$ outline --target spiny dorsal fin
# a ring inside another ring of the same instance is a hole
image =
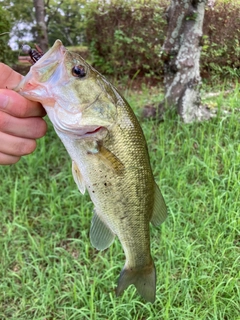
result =
[[[115,235],[112,232],[108,227],[99,217],[95,211],[93,218],[92,219],[90,231],[90,239],[91,243],[95,248],[99,250],[103,250],[107,248],[111,245],[114,240]]]
[[[85,193],[85,188],[86,190],[85,184],[82,177],[81,173],[77,165],[73,160],[72,162],[72,172],[74,180],[78,187],[79,191],[83,194]]]
[[[155,226],[157,226],[163,223],[167,217],[167,208],[163,197],[159,188],[155,182],[155,198],[154,203],[153,214],[151,219],[151,223]]]

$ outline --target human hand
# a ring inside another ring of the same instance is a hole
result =
[[[32,153],[36,147],[36,139],[37,139],[45,135],[47,128],[46,122],[41,118],[46,114],[41,104],[28,100],[11,89],[17,86],[20,81],[22,76],[3,63],[0,63],[0,165],[7,165],[16,163],[23,156]]]

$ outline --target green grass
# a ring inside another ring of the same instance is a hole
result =
[[[78,191],[71,175],[71,162],[51,126],[45,138],[39,140],[37,149],[32,155],[25,157],[16,165],[0,168],[1,183],[0,192],[0,319],[17,320],[89,319],[130,320],[168,320],[240,320],[240,306],[240,124],[240,100],[239,88],[227,96],[221,95],[213,100],[219,110],[216,118],[204,123],[184,124],[171,114],[167,114],[164,121],[159,125],[151,121],[141,121],[148,143],[154,175],[164,195],[169,211],[169,217],[160,229],[151,228],[152,253],[155,261],[157,272],[157,296],[155,304],[145,304],[132,286],[119,298],[115,297],[114,290],[121,269],[124,263],[124,255],[118,239],[107,251],[99,252],[91,247],[89,240],[89,229],[92,213],[92,204],[88,195],[82,196]],[[129,92],[127,97],[138,114],[139,107],[150,102],[155,102],[159,99],[157,90],[145,90],[135,93]],[[222,113],[223,107],[228,109],[229,113]]]

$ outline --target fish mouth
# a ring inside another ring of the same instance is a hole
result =
[[[93,139],[97,137],[97,138],[101,138],[101,139],[105,137],[106,136],[108,131],[107,128],[106,128],[102,126],[98,126],[100,127],[93,128],[89,128],[85,131],[84,129],[81,133],[77,134],[75,132],[75,137],[79,138],[83,138],[83,139],[87,138],[91,138]]]
[[[107,134],[108,130],[106,127],[102,126],[96,126],[76,127],[69,125],[63,125],[62,122],[59,126],[59,123],[54,123],[55,128],[59,131],[66,134],[70,135],[72,138],[77,139],[83,139],[88,138],[92,139],[99,138],[104,138]]]
[[[96,133],[100,131],[103,127],[101,125],[99,128],[98,126],[95,130],[86,132],[85,135],[91,135]]]
[[[56,40],[53,46],[44,54],[39,54],[35,58],[34,64],[31,67],[29,72],[20,82],[14,89],[15,91],[20,93],[23,96],[32,100],[41,102],[41,98],[42,94],[36,93],[34,92],[36,87],[39,87],[39,83],[45,83],[47,79],[51,77],[58,65],[62,62],[67,51],[60,40]],[[58,74],[59,78],[62,76]]]
[[[34,66],[41,64],[45,65],[45,63],[48,64],[52,61],[56,61],[57,60],[61,61],[61,59],[65,54],[67,50],[63,45],[60,39],[56,40],[52,47],[45,53],[41,55],[41,54],[38,56],[34,64]]]

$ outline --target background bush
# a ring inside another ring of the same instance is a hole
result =
[[[220,74],[223,76],[236,76],[240,77],[240,2],[229,2],[227,3],[221,3],[215,6],[214,10],[208,9],[206,10],[203,29],[204,37],[204,42],[201,59],[202,61],[201,66],[203,74],[207,75],[213,73]]]
[[[8,44],[9,38],[9,33],[8,33],[11,29],[11,21],[9,12],[1,7],[0,8],[0,18],[1,16],[0,23],[0,49],[1,47],[0,54],[0,60],[1,62],[5,62],[7,64],[11,64],[16,60],[16,56],[13,52]]]
[[[141,2],[133,0],[126,1],[120,0],[109,3],[97,1],[89,4],[86,10],[86,41],[91,53],[93,63],[101,72],[119,77],[126,75],[133,76],[135,75],[160,78],[163,74],[163,65],[160,59],[160,50],[163,43],[167,27],[165,14],[169,1],[158,1],[154,0]],[[236,76],[240,77],[240,6],[238,2],[221,2],[216,4],[213,10],[208,8],[205,15],[203,33],[203,48],[201,60],[201,70],[203,77],[208,77],[213,74],[227,76]]]
[[[104,73],[111,74],[115,76],[133,75],[158,76],[162,74],[162,64],[159,58],[160,49],[163,42],[166,28],[166,23],[164,15],[167,5],[167,1],[162,1],[160,5],[158,1],[154,0],[141,2],[132,0],[128,1],[120,0],[109,3],[97,2],[90,4],[87,11],[86,28],[86,40],[90,48],[94,65]]]
[[[116,78],[121,78],[131,79],[137,76],[159,81],[163,75],[163,63],[160,57],[161,48],[167,31],[166,10],[171,0],[136,0],[86,1],[80,0],[74,2],[67,0],[62,3],[55,1],[47,8],[47,12],[50,47],[58,37],[67,46],[71,45],[75,50],[78,44],[84,45],[84,56],[101,72],[107,75],[112,75]],[[222,77],[240,78],[240,0],[218,0],[213,9],[207,7],[204,21],[201,62],[201,73],[203,78]],[[32,17],[33,7],[31,0],[26,0],[23,6],[14,1],[14,7],[11,0],[6,1],[7,5],[0,9],[0,34],[11,30],[11,20],[15,26],[20,22],[34,26],[34,17]],[[13,53],[7,45],[9,38],[9,34],[0,36],[1,51],[0,56],[0,61],[11,65],[14,58]],[[24,31],[20,30],[15,36],[18,40],[20,46]],[[36,43],[34,28],[33,29],[33,43]]]

